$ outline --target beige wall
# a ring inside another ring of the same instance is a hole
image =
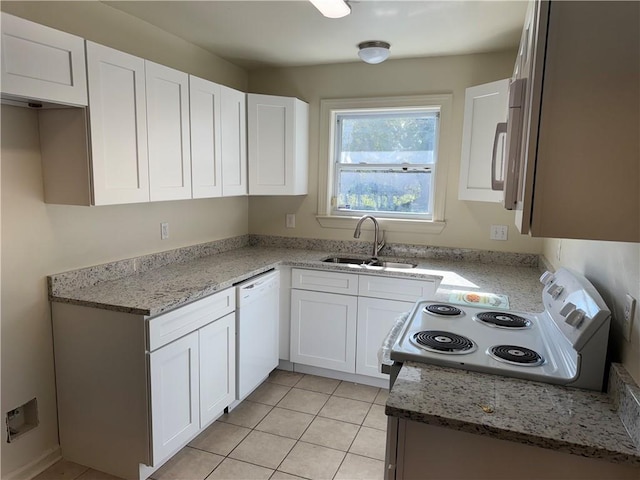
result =
[[[640,317],[640,244],[636,243],[605,242],[599,241],[545,239],[544,244],[544,256],[557,268],[562,266],[581,272],[594,284],[611,310],[613,318],[610,337],[610,356],[613,361],[621,362],[639,384],[640,382]],[[628,293],[637,300],[631,340],[627,342],[623,337],[621,329],[625,296]]]
[[[50,314],[46,288],[46,275],[71,269],[248,233],[247,197],[100,207],[75,207],[44,204],[36,111],[2,105],[1,157],[2,281],[1,323],[1,415],[37,396],[41,425],[11,444],[2,441],[2,477],[23,468],[58,448]],[[191,44],[98,2],[1,2],[3,10],[190,73],[243,90],[247,88],[248,76],[245,71]],[[170,240],[160,241],[160,222],[169,222]]]
[[[446,192],[445,217],[447,225],[441,234],[414,234],[386,231],[387,241],[454,247],[461,247],[518,252],[537,253],[541,251],[542,241],[518,234],[514,226],[514,215],[498,205],[481,202],[464,202],[457,199],[465,88],[508,77],[512,74],[515,52],[503,53],[390,61],[377,65],[367,65],[362,62],[321,66],[260,70],[250,72],[249,92],[296,96],[310,103],[310,165],[309,194],[304,197],[250,198],[249,230],[254,233],[311,238],[352,239],[353,230],[322,228],[315,218],[317,206],[319,147],[319,103],[321,99],[449,93],[453,93],[453,115],[450,138]],[[490,224],[509,225],[509,240],[505,242],[489,240]],[[285,213],[296,213],[296,229],[285,229]]]
[[[36,111],[2,105],[2,166],[2,298],[1,323],[2,381],[2,414],[37,396],[41,423],[38,428],[11,444],[2,443],[2,471],[3,475],[35,459],[48,450],[57,446],[57,434],[50,315],[46,289],[46,275],[72,269],[247,233],[247,197],[98,207],[75,207],[44,204]],[[164,241],[160,240],[160,222],[169,222],[170,238]]]

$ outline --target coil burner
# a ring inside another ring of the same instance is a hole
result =
[[[476,344],[466,337],[448,332],[435,330],[421,331],[416,333],[411,336],[411,341],[417,346],[430,352],[449,354],[467,354],[476,350]]]
[[[483,312],[477,314],[475,318],[479,322],[492,327],[512,329],[525,329],[531,327],[531,321],[515,314],[504,312]]]
[[[491,347],[488,351],[488,354],[493,358],[499,361],[510,364],[521,366],[529,366],[533,367],[542,365],[545,361],[541,355],[534,351],[524,347],[511,345],[499,345]]]
[[[448,316],[450,317],[463,315],[463,311],[455,306],[444,304],[431,304],[424,307],[424,311],[429,314],[437,316]]]

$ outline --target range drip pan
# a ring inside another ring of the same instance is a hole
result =
[[[424,307],[424,311],[429,314],[436,316],[444,316],[448,317],[457,316],[463,315],[464,312],[459,308],[451,305],[445,304],[431,304]]]
[[[477,314],[474,318],[479,322],[492,327],[512,329],[525,329],[531,327],[531,321],[518,315],[506,312],[496,312],[492,311],[490,312],[482,312]]]
[[[467,354],[476,350],[476,344],[471,340],[464,336],[445,331],[435,330],[429,330],[427,331],[421,331],[413,334],[410,338],[413,344],[423,349],[431,352],[447,354]]]
[[[539,354],[533,350],[524,347],[512,345],[498,345],[489,348],[487,352],[491,357],[501,362],[521,366],[528,366],[533,367],[542,365],[544,362],[544,358]]]

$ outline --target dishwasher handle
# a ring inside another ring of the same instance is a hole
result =
[[[243,284],[237,285],[237,297],[238,307],[241,308],[243,304],[249,303],[256,299],[273,291],[279,291],[279,272],[275,271],[251,279]]]

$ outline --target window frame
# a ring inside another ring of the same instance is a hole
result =
[[[452,94],[433,94],[412,96],[333,99],[321,99],[320,106],[319,166],[318,171],[318,206],[316,218],[322,227],[352,229],[360,217],[347,214],[334,214],[331,205],[335,172],[334,164],[335,132],[334,128],[336,115],[345,111],[352,111],[394,109],[426,109],[438,107],[440,111],[439,130],[437,141],[438,155],[435,172],[432,212],[432,219],[420,218],[380,217],[380,224],[387,230],[402,232],[429,233],[440,233],[445,227],[445,204],[448,166],[451,155],[450,128],[452,113]]]
[[[439,149],[440,121],[440,106],[420,107],[397,107],[337,110],[331,112],[332,130],[334,141],[332,146],[333,151],[331,168],[333,172],[330,188],[330,214],[335,216],[374,215],[378,218],[422,220],[429,221],[433,220],[435,183],[437,175]],[[339,117],[348,117],[377,118],[390,113],[404,114],[408,117],[412,114],[419,116],[426,114],[436,116],[437,122],[434,144],[434,161],[430,163],[412,164],[407,168],[416,169],[428,168],[432,176],[430,182],[429,206],[432,212],[423,214],[357,210],[339,210],[335,200],[338,196],[338,189],[340,172],[359,169],[364,170],[403,170],[402,164],[343,164],[338,161],[342,146],[338,123]]]

